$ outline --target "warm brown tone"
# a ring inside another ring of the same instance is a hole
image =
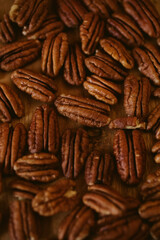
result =
[[[111,121],[109,125],[109,128],[112,129],[146,129],[146,123],[141,121],[141,120],[136,117],[126,117],[122,118],[118,118],[114,120]]]
[[[156,140],[157,138],[159,141],[160,137],[160,127],[159,123],[160,113],[160,104],[158,104],[153,110],[150,114],[148,118],[147,130],[151,130],[152,129],[155,133]]]
[[[152,95],[156,97],[160,98],[160,88],[156,88],[153,92]]]
[[[159,141],[155,143],[152,148],[152,152],[156,154],[154,158],[154,159],[156,163],[160,163],[160,141]]]
[[[4,14],[2,22],[0,22],[0,41],[4,42],[2,43],[6,43],[13,42],[14,41],[16,36],[15,37],[15,32],[14,25],[7,14]]]

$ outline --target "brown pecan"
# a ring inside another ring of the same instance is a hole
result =
[[[48,153],[35,153],[33,154],[27,155],[20,158],[15,162],[14,167],[13,167],[17,175],[27,180],[33,181],[44,182],[48,182],[52,181],[58,177],[59,175],[58,164],[58,160],[56,156],[52,154]]]
[[[28,139],[29,151],[32,153],[40,152],[45,151],[53,153],[57,152],[59,148],[59,127],[57,117],[55,112],[53,108],[52,108],[47,105],[44,105],[37,107],[34,114],[33,115],[32,120],[28,134]]]
[[[122,118],[118,118],[114,120],[111,121],[109,125],[109,128],[112,129],[146,129],[146,123],[141,121],[141,120],[136,117],[126,117]]]
[[[23,201],[13,200],[10,204],[10,210],[9,227],[9,231],[11,240],[25,240],[27,239],[38,240],[38,236],[37,231],[36,220],[33,211],[31,207],[31,203],[28,201]]]
[[[72,209],[76,206],[79,201],[78,197],[77,196],[77,192],[75,188],[76,184],[74,181],[67,179],[61,179],[57,181],[56,180],[55,184],[49,186],[49,187],[42,191],[38,193],[32,201],[32,205],[33,209],[41,215],[44,216],[51,216],[57,213],[62,212],[68,211]]]
[[[160,199],[156,199],[158,200],[149,200],[142,203],[140,207],[138,212],[141,217],[142,218],[148,220],[150,222],[155,222],[160,220]]]
[[[84,16],[87,12],[87,11],[84,6],[80,0],[57,0],[58,10],[59,15],[62,20],[67,27],[69,27],[73,28],[79,25],[82,21]]]
[[[117,61],[121,63],[123,67],[127,68],[128,69],[132,69],[134,66],[134,60],[131,55],[130,55],[128,51],[122,43],[114,38],[110,37],[109,38],[103,39],[100,40],[100,45],[104,50],[107,53],[113,58]]]
[[[135,24],[131,18],[127,15],[123,13],[114,13],[111,18],[107,19],[107,29],[111,35],[120,40],[125,44],[129,46],[138,46],[143,44],[144,40],[143,36],[140,30]]]
[[[160,221],[159,221],[154,224],[152,226],[150,230],[150,235],[151,235],[153,239],[157,240],[160,239]]]
[[[124,86],[124,105],[125,111],[128,116],[136,116],[139,118],[144,118],[148,115],[149,109],[149,103],[151,92],[151,88],[150,83],[148,78],[140,77],[140,78],[134,75],[130,75],[125,79]]]
[[[152,152],[157,154],[155,156],[154,159],[156,163],[160,163],[160,141],[159,141],[155,144],[154,145],[152,148]]]
[[[160,104],[158,104],[153,110],[150,114],[148,118],[147,130],[151,130],[152,129],[155,133],[156,140],[157,138],[159,141],[160,137]]]
[[[145,143],[142,136],[140,131],[136,130],[134,130],[131,132],[124,131],[122,130],[118,130],[114,137],[114,141],[113,145],[114,153],[116,160],[117,168],[120,178],[126,183],[131,185],[139,183],[144,173],[145,169],[145,158],[146,152]]]
[[[88,186],[89,185],[93,185],[100,182],[100,183],[105,184],[110,184],[113,172],[114,167],[113,162],[113,160],[109,154],[105,154],[103,155],[96,151],[93,151],[88,157],[86,162],[85,169],[85,180]]]
[[[86,67],[88,68],[90,72],[98,76],[113,80],[114,81],[122,81],[127,75],[127,74],[126,70],[122,69],[115,60],[105,53],[99,50],[97,50],[95,55],[87,58],[85,60]]]
[[[80,240],[85,239],[89,234],[92,226],[93,227],[95,224],[95,219],[93,211],[89,208],[85,206],[77,206],[76,208],[72,210],[72,212],[67,215],[62,221],[59,226],[58,231],[58,238],[59,240],[68,239],[76,240],[76,239]]]
[[[107,105],[97,101],[87,98],[71,96],[72,95],[65,95],[63,94],[58,97],[55,102],[55,106],[56,106],[59,113],[76,121],[83,125],[95,127],[102,127],[109,124],[110,120],[110,118],[106,115],[108,110],[109,112],[111,108]]]
[[[73,45],[75,46],[70,47],[65,61],[64,68],[64,78],[69,84],[73,85],[77,85],[77,86],[81,84],[85,80],[86,74],[85,65],[84,63],[85,57],[78,44]]]
[[[56,37],[56,39],[54,36],[50,35],[45,41],[43,45],[42,52],[42,64],[41,62],[42,71],[46,74],[52,77],[56,76],[59,72],[64,63],[68,50],[68,39],[66,34],[64,33],[59,33]]]
[[[37,40],[25,40],[27,41],[23,41],[9,44],[0,48],[0,69],[4,70],[5,71],[12,71],[16,69],[24,66],[30,63],[38,57],[41,47],[41,43]]]
[[[160,34],[160,17],[158,12],[153,4],[150,0],[140,0],[142,1],[134,0],[123,0],[123,5],[125,10],[128,14],[132,16],[132,17],[143,31],[151,37],[158,37]]]
[[[0,41],[2,41],[4,43],[13,42],[15,40],[15,36],[14,25],[7,14],[4,14],[2,22],[0,24]]]
[[[160,98],[160,88],[156,88],[153,92],[152,95],[156,97]]]
[[[63,134],[62,139],[61,151],[62,167],[63,173],[65,177],[70,178],[76,178],[79,174],[83,167],[86,159],[88,155],[89,151],[89,138],[87,133],[84,129],[80,128],[78,130],[77,128],[76,134],[72,133],[71,129],[67,129]]]
[[[57,89],[54,83],[53,84],[53,80],[41,74],[33,72],[29,70],[23,69],[16,69],[11,75],[11,79],[16,86],[21,90],[27,93],[34,99],[39,100],[43,102],[53,102],[53,101],[55,98],[55,92]]]
[[[121,87],[117,84],[107,80],[99,77],[95,75],[90,75],[92,76],[87,77],[86,81],[83,84],[84,88],[92,95],[99,100],[100,100],[108,104],[112,105],[116,104],[118,100],[117,99],[117,95],[120,94],[121,94]]]
[[[139,48],[138,47],[133,49],[133,55],[135,59],[137,62],[139,71],[142,73],[151,80],[154,85],[160,86],[160,62],[159,64],[160,55],[159,50],[151,43],[145,43],[143,47]]]
[[[82,25],[80,27],[80,36],[82,45],[82,49],[85,54],[89,55],[94,53],[98,44],[99,40],[103,37],[104,33],[104,21],[100,19],[99,15],[95,15],[94,13],[90,12],[85,15]]]

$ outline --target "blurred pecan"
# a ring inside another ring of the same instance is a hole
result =
[[[156,88],[153,92],[152,95],[156,97],[160,98],[160,88]]]
[[[100,45],[104,50],[107,53],[113,58],[117,61],[121,63],[123,67],[127,68],[128,69],[132,69],[134,66],[134,60],[131,55],[130,55],[128,51],[122,43],[114,38],[108,37],[110,38],[102,39],[100,41]]]
[[[18,68],[25,66],[25,65],[30,63],[38,57],[41,47],[41,43],[37,40],[25,40],[27,41],[23,41],[9,44],[0,48],[0,69],[4,70],[5,71],[12,71]]]
[[[43,105],[37,107],[33,115],[32,120],[28,134],[28,139],[29,151],[32,153],[45,151],[53,153],[57,152],[59,148],[59,129],[57,117],[55,112],[53,108],[52,108],[47,105]]]
[[[14,25],[7,14],[4,14],[2,22],[0,22],[0,41],[2,41],[4,43],[13,42],[15,40],[15,36]]]
[[[160,57],[160,53],[158,49],[151,43],[145,43],[143,47],[139,48],[138,47],[133,49],[133,53],[134,57],[137,62],[139,71],[145,75],[146,77],[150,78],[153,84],[159,86],[160,86],[160,65],[159,61]]]
[[[33,72],[29,70],[23,69],[17,69],[19,70],[15,70],[11,75],[11,79],[16,86],[21,90],[29,94],[34,99],[39,100],[43,102],[53,102],[55,95],[54,93],[57,89],[53,82],[53,80],[41,74]]]
[[[151,37],[158,37],[160,34],[160,17],[158,12],[153,4],[150,0],[140,0],[142,1],[136,0],[123,0],[123,5],[125,10],[128,14],[132,16],[132,17],[143,31]]]
[[[99,15],[95,15],[94,13],[90,12],[85,15],[82,25],[80,27],[80,36],[82,45],[82,49],[85,54],[89,55],[94,53],[98,44],[99,40],[103,37],[104,33],[104,21],[100,19]]]
[[[109,154],[105,154],[103,155],[96,151],[93,151],[88,157],[85,167],[85,180],[88,186],[89,185],[93,185],[97,183],[107,184],[110,185],[114,167],[113,163],[113,160]]]
[[[68,129],[63,133],[62,140],[61,151],[62,167],[63,173],[65,177],[70,178],[76,178],[79,174],[83,167],[86,159],[88,155],[89,151],[89,138],[87,133],[84,129],[80,128],[76,131],[75,135],[70,129]]]
[[[66,34],[64,33],[59,33],[56,37],[56,39],[54,36],[50,35],[45,41],[43,45],[42,52],[42,64],[41,62],[42,71],[46,74],[52,77],[56,76],[59,72],[64,63],[68,50],[68,39]]]
[[[83,84],[84,88],[92,95],[99,100],[100,100],[108,104],[112,105],[117,103],[117,95],[120,94],[121,94],[121,89],[119,85],[115,83],[109,81],[105,79],[99,77],[95,75],[90,75],[92,76],[87,77],[86,81]]]
[[[48,153],[35,153],[33,154],[27,155],[20,158],[15,162],[14,167],[13,167],[17,175],[27,180],[33,181],[44,182],[48,182],[52,181],[58,177],[59,175],[58,165],[58,161],[59,161],[55,155]]]
[[[13,240],[25,240],[27,239],[38,240],[38,236],[37,231],[36,220],[33,211],[31,207],[31,203],[28,201],[24,201],[12,200],[12,201],[10,204],[10,210],[9,227],[10,239]]]
[[[155,222],[160,221],[160,198],[156,200],[148,200],[144,202],[141,204],[138,212],[141,217],[142,218],[149,221],[150,222]]]
[[[159,141],[155,144],[154,145],[152,148],[152,152],[157,154],[155,156],[154,159],[156,163],[160,163],[160,141]]]
[[[87,58],[85,60],[86,67],[88,68],[90,72],[100,77],[102,77],[113,80],[114,81],[122,81],[127,75],[127,74],[126,70],[122,69],[122,67],[118,65],[118,63],[112,58],[107,54],[101,51],[97,50],[95,55]]]
[[[146,129],[146,123],[141,121],[141,120],[136,117],[126,117],[122,118],[118,118],[114,120],[111,121],[109,125],[109,128],[112,129]]]
[[[138,46],[143,44],[144,40],[143,36],[140,30],[135,24],[133,20],[127,15],[123,13],[114,13],[111,18],[107,19],[107,29],[110,34],[116,38],[120,40],[125,44],[129,46]]]
[[[69,84],[74,85],[78,85],[83,84],[81,83],[85,80],[86,74],[85,65],[84,63],[85,57],[78,44],[73,45],[75,46],[70,47],[65,61],[64,68],[64,78]]]
[[[157,138],[159,141],[160,137],[160,104],[158,104],[153,110],[150,114],[148,118],[147,130],[151,130],[152,129],[155,133],[156,140]]]
[[[125,79],[124,84],[124,105],[125,111],[128,116],[136,116],[139,118],[144,118],[148,115],[149,109],[149,103],[151,92],[151,87],[150,82],[148,78],[140,77],[140,78],[134,75],[130,75]]]
[[[73,28],[79,25],[82,21],[84,16],[87,12],[87,11],[84,6],[80,0],[57,0],[58,12],[61,19],[67,27],[69,27]]]
[[[63,94],[58,97],[55,102],[55,106],[56,106],[59,113],[82,124],[87,126],[98,127],[102,127],[108,125],[111,119],[107,116],[107,112],[110,111],[110,107],[106,104],[87,98],[71,96],[72,95],[65,95]]]
[[[157,240],[160,239],[160,221],[159,221],[154,224],[152,226],[150,230],[150,235],[151,235],[153,239]]]
[[[33,209],[41,215],[44,216],[51,216],[55,214],[60,212],[64,212],[68,211],[72,209],[78,204],[79,200],[76,189],[75,190],[76,184],[74,181],[68,179],[64,179],[64,178],[57,181],[52,185],[51,185],[44,190],[38,193],[32,201],[32,205]]]
[[[143,176],[145,169],[145,160],[146,152],[145,143],[142,136],[140,131],[136,130],[134,130],[131,132],[124,131],[122,130],[118,130],[115,135],[113,145],[114,153],[116,160],[117,168],[120,178],[126,183],[131,185],[136,184],[138,184]]]
[[[76,208],[72,210],[72,212],[67,215],[62,221],[59,226],[58,231],[58,239],[61,240],[66,239],[71,240],[80,240],[85,239],[89,234],[92,226],[93,227],[95,225],[95,221],[94,212],[89,208],[85,206],[77,206]]]

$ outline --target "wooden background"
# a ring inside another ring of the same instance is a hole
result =
[[[17,122],[23,122],[27,129],[28,129],[31,121],[32,115],[36,107],[37,106],[43,103],[36,101],[32,99],[26,94],[19,91],[13,84],[10,79],[10,73],[2,72],[0,70],[0,82],[6,83],[10,85],[17,91],[21,98],[24,104],[25,108],[25,116],[21,119],[14,119],[12,123],[13,127]],[[96,129],[84,127],[88,132],[90,136],[91,143],[95,143],[95,148],[109,153],[113,154],[113,150],[112,146],[113,138],[115,131],[107,129],[109,127],[105,127],[101,129]],[[9,240],[8,229],[8,204],[11,199],[10,194],[8,190],[8,184],[12,177],[3,177],[3,191],[0,197],[0,210],[3,214],[2,222],[0,228],[0,240]],[[62,218],[63,218],[64,214],[58,214],[53,217],[45,218],[39,218],[40,239],[46,240],[53,239],[56,234],[58,225]],[[146,167],[146,171],[144,177],[158,167],[158,165],[154,163],[153,155],[151,152],[151,147],[156,141],[153,133],[142,132],[145,140],[147,152]],[[87,92],[82,87],[74,87],[64,82],[62,74],[59,77],[55,79],[55,83],[58,87],[57,95],[62,93],[83,96],[89,96]],[[113,187],[124,195],[139,196],[139,186],[133,187],[129,187],[122,183],[115,170],[113,174]],[[119,117],[125,116],[123,105],[123,96],[121,96],[117,105],[111,107],[111,111],[110,115],[112,119]],[[75,128],[80,126],[80,125],[66,118],[59,116],[59,122],[61,135],[66,128]],[[0,0],[0,21],[2,18],[3,14],[8,12],[14,0]],[[31,69],[37,72],[41,72],[41,60],[39,59],[25,68]],[[78,189],[85,190],[86,188],[83,177],[83,172],[77,181]],[[159,100],[152,97],[149,106],[150,112],[159,102]],[[78,38],[77,32],[74,31],[74,34],[69,31],[70,40],[73,41]],[[160,0],[155,0],[154,1],[160,13]],[[54,5],[51,0],[51,8],[49,9],[54,9]]]

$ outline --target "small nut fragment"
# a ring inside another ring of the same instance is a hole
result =
[[[111,121],[109,125],[109,128],[112,129],[146,129],[146,123],[141,121],[141,120],[136,117],[126,117],[122,118],[118,118],[114,120]]]
[[[6,43],[13,42],[15,40],[15,36],[14,25],[7,14],[4,14],[2,22],[0,22],[0,41],[4,42],[2,43]]]
[[[151,130],[152,129],[155,133],[156,140],[157,138],[159,141],[160,137],[160,125],[159,121],[160,117],[160,104],[158,104],[153,110],[150,114],[148,118],[147,130]]]

